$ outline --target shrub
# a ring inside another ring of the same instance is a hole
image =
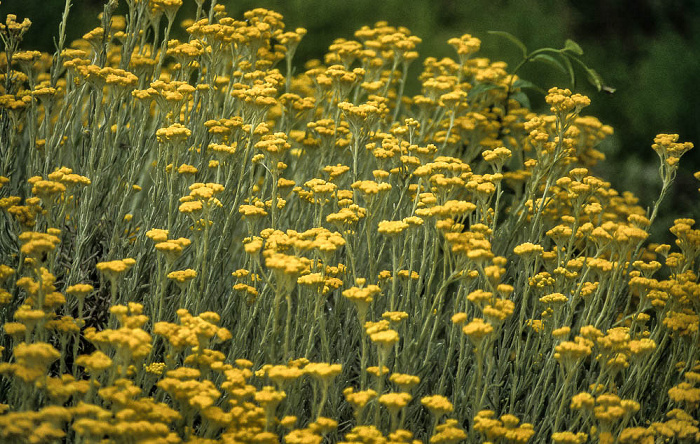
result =
[[[9,15],[0,31],[4,45],[0,131],[0,201],[2,230],[0,312],[4,326],[0,420],[1,441],[226,442],[451,442],[483,440],[495,442],[652,442],[656,439],[697,440],[700,397],[698,256],[700,235],[689,218],[675,221],[676,248],[648,242],[648,234],[684,153],[693,145],[661,133],[652,146],[659,156],[663,191],[653,208],[644,211],[630,193],[620,193],[590,171],[604,156],[595,146],[613,130],[582,111],[591,101],[566,89],[552,88],[545,97],[550,111],[538,115],[519,101],[520,84],[504,63],[478,57],[479,40],[468,35],[450,40],[457,57],[424,60],[421,95],[404,96],[407,71],[421,40],[406,29],[381,23],[358,30],[354,40],[335,40],[323,61],[310,61],[295,75],[291,59],[306,30],[285,31],[280,14],[256,8],[237,21],[215,2],[207,12],[199,1],[195,19],[184,23],[189,41],[169,39],[180,0],[127,1],[128,16],[116,16],[114,0],[106,3],[100,26],[66,48],[61,34],[55,55],[20,50],[19,43],[30,23]],[[61,28],[68,25],[68,1]]]

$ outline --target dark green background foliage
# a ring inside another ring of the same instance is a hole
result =
[[[577,41],[584,50],[584,61],[600,73],[605,83],[617,89],[613,95],[597,92],[585,82],[585,75],[581,71],[575,90],[590,95],[593,104],[586,111],[613,126],[616,132],[603,148],[608,160],[595,172],[610,181],[619,190],[629,190],[639,196],[644,207],[652,204],[660,188],[657,170],[658,161],[650,146],[656,133],[680,133],[682,141],[692,141],[698,146],[683,158],[674,189],[662,208],[660,227],[668,227],[677,216],[700,218],[700,208],[696,207],[698,183],[691,174],[700,168],[700,88],[696,85],[700,75],[700,3],[696,0],[566,0],[220,0],[231,16],[240,17],[244,11],[257,7],[266,7],[282,13],[289,28],[304,27],[309,30],[294,58],[300,63],[311,58],[321,58],[332,41],[337,37],[352,38],[354,30],[381,20],[407,27],[424,41],[419,47],[421,56],[452,56],[452,48],[446,44],[446,39],[468,33],[482,39],[482,55],[507,62],[512,67],[519,61],[520,51],[506,40],[487,34],[489,30],[507,31],[521,39],[530,50],[547,46],[560,48],[568,37]],[[64,4],[64,0],[4,0],[0,6],[0,16],[11,13],[30,18],[34,24],[25,38],[25,48],[50,51]],[[103,0],[73,0],[67,40],[74,40],[100,23],[95,16],[102,10]],[[555,85],[568,86],[568,77],[547,65],[531,64],[521,71],[521,76],[545,89]],[[181,18],[194,17],[195,1],[187,0],[180,13]],[[413,83],[409,84],[408,93],[416,93],[418,85],[415,78],[420,68],[420,61],[413,64]],[[530,95],[534,107],[543,107],[543,95],[533,91]],[[665,233],[654,233],[657,240],[666,240]]]

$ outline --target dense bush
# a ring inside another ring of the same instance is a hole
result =
[[[405,94],[408,70],[421,40],[405,28],[381,23],[356,31],[355,40],[336,39],[322,61],[312,60],[296,75],[292,56],[307,30],[286,31],[280,14],[257,8],[234,20],[222,6],[198,7],[194,20],[183,23],[188,39],[171,39],[180,0],[127,1],[128,15],[115,15],[117,0],[106,3],[100,26],[66,47],[67,5],[55,55],[19,49],[30,22],[9,14],[0,31],[4,45],[0,102],[0,282],[0,315],[4,330],[0,376],[0,440],[38,442],[339,442],[611,442],[697,441],[700,395],[698,254],[700,235],[692,219],[677,219],[671,229],[676,246],[649,243],[648,237],[678,169],[679,158],[693,146],[670,134],[659,134],[651,146],[660,158],[661,195],[647,213],[630,192],[619,192],[589,169],[605,157],[596,147],[613,129],[582,113],[590,99],[555,87],[544,97],[550,111],[541,115],[527,108],[520,82],[505,63],[479,57],[480,40],[468,35],[448,40],[455,58],[426,58],[419,76],[420,95]],[[581,49],[570,42],[560,54],[574,56]]]

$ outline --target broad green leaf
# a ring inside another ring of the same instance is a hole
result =
[[[589,68],[586,69],[587,77],[588,81],[600,91],[603,89],[603,80],[601,76],[593,69]]]
[[[532,61],[537,61],[547,63],[561,71],[564,75],[569,75],[568,71],[561,61],[554,57],[547,54],[538,54],[532,58]]]
[[[524,91],[521,91],[513,93],[513,94],[509,97],[517,101],[522,106],[529,109],[531,108],[531,106],[529,98],[526,93],[522,92]]]
[[[498,36],[506,39],[510,41],[520,48],[523,54],[523,57],[527,57],[528,51],[524,43],[517,38],[513,35],[507,32],[503,31],[488,31],[489,34]]]
[[[468,98],[473,98],[481,94],[491,90],[501,88],[501,86],[496,84],[488,83],[479,83],[469,90],[468,94]]]
[[[565,45],[563,49],[565,51],[567,51],[573,53],[577,55],[583,55],[584,51],[582,49],[577,43],[570,39],[565,40]]]
[[[575,75],[573,67],[568,55],[564,52],[564,57],[562,57],[567,69],[571,86],[572,87],[576,86],[575,85]]]
[[[519,79],[514,82],[513,83],[513,89],[531,89],[543,94],[546,94],[547,92],[538,86],[531,82],[523,79]]]

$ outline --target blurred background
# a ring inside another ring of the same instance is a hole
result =
[[[584,111],[613,126],[616,134],[601,147],[608,159],[594,172],[612,183],[618,191],[629,190],[636,194],[644,207],[651,206],[659,193],[658,158],[650,147],[656,133],[679,133],[682,141],[692,141],[697,147],[684,156],[674,189],[663,203],[653,240],[669,242],[668,228],[676,217],[693,217],[700,221],[699,185],[691,174],[700,168],[700,4],[696,0],[429,0],[218,0],[234,18],[241,18],[244,11],[257,7],[273,9],[283,14],[288,28],[305,27],[309,31],[295,54],[298,65],[311,58],[321,58],[333,40],[339,37],[352,38],[355,30],[380,20],[407,27],[424,41],[419,47],[420,56],[454,56],[446,40],[468,33],[482,39],[481,55],[506,62],[512,67],[519,62],[521,54],[511,43],[486,33],[490,30],[506,31],[516,36],[531,50],[547,46],[561,48],[568,37],[579,43],[585,52],[583,60],[603,77],[605,83],[616,89],[614,95],[600,93],[586,83],[584,72],[578,72],[578,82],[572,89],[590,96],[593,104]],[[30,18],[34,25],[25,37],[24,49],[53,50],[64,0],[3,0],[0,6],[0,20],[8,13]],[[96,16],[102,9],[104,0],[73,0],[68,30],[68,42],[100,24]],[[570,87],[568,78],[548,65],[530,64],[520,72],[521,76],[546,90],[552,86]],[[414,82],[408,85],[407,94],[417,94],[418,83],[414,80],[421,67],[420,59],[412,65]],[[193,17],[197,5],[191,0],[185,0],[180,18]],[[535,110],[545,110],[543,97],[535,92],[529,92]]]

